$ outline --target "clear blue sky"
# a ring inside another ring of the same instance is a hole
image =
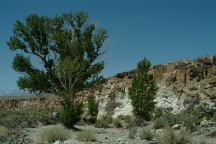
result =
[[[135,67],[138,60],[145,56],[149,58],[153,64],[164,63],[170,62],[182,59],[191,59],[200,56],[216,54],[216,0],[1,0],[0,3],[0,89],[12,89],[17,88],[16,84],[19,74],[13,71],[11,65],[14,54],[7,47],[6,42],[12,34],[12,30],[15,20],[24,20],[26,16],[37,13],[36,14],[52,16],[57,14],[61,14],[65,12],[73,12],[83,10],[87,12],[92,20],[97,22],[98,26],[107,29],[109,33],[109,37],[107,44],[109,51],[104,57],[106,64],[103,74],[107,76],[119,72],[128,70]]]

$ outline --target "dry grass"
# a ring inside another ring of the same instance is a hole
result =
[[[81,131],[83,132],[79,132],[76,138],[77,138],[77,140],[84,142],[90,141],[95,142],[96,141],[96,137],[93,132],[89,131]]]
[[[180,131],[179,133],[173,130],[172,128],[168,127],[164,129],[164,137],[160,140],[158,140],[162,143],[160,144],[191,144],[192,142],[192,138],[190,133],[186,131]]]
[[[9,132],[7,128],[3,126],[1,126],[0,129],[0,137],[4,137],[8,135],[8,131]]]
[[[122,123],[120,119],[116,118],[115,119],[114,118],[112,122],[114,126],[114,127],[118,128],[122,127]]]
[[[41,142],[55,143],[53,142],[58,141],[64,142],[63,141],[68,139],[70,135],[69,134],[69,130],[66,129],[62,127],[55,127],[51,128],[44,130],[42,134],[41,135]]]
[[[135,128],[130,128],[129,130],[128,137],[131,139],[135,139],[137,133],[137,129]]]
[[[141,140],[145,139],[149,141],[150,141],[151,139],[152,141],[155,136],[153,132],[148,128],[143,128],[139,133],[140,138]]]

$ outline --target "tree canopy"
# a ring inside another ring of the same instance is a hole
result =
[[[136,116],[139,116],[145,118],[143,119],[149,120],[151,117],[151,113],[154,109],[155,105],[154,99],[158,88],[156,85],[152,75],[148,73],[151,66],[151,65],[150,61],[146,58],[145,58],[138,62],[137,67],[134,78],[133,78],[131,87],[129,89],[129,94],[131,101],[132,99],[133,111]]]
[[[87,13],[81,12],[77,13],[68,13],[58,16],[51,17],[45,16],[33,15],[27,16],[24,22],[18,21],[18,19],[14,25],[13,34],[7,43],[9,47],[12,51],[18,51],[13,61],[13,69],[22,74],[17,82],[20,89],[29,90],[30,92],[45,93],[51,93],[58,94],[59,91],[72,91],[76,93],[84,88],[89,87],[102,80],[100,73],[104,67],[104,62],[97,59],[104,53],[103,46],[105,41],[108,36],[106,30],[96,28],[95,24],[89,22]],[[37,58],[42,66],[37,67],[32,61],[33,56]]]

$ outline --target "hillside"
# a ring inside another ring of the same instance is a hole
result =
[[[154,100],[157,102],[157,106],[166,108],[171,107],[175,113],[177,113],[184,109],[186,109],[191,106],[201,103],[205,103],[213,107],[216,94],[216,56],[209,56],[207,57],[202,57],[192,60],[187,60],[179,61],[172,63],[156,65],[149,71],[153,74],[155,80],[159,86],[159,90],[157,94],[157,98]],[[105,114],[109,111],[114,111],[114,118],[118,115],[130,115],[132,111],[132,107],[128,98],[128,88],[130,85],[133,71],[120,73],[107,79],[105,83],[90,91],[96,95],[97,99],[100,103],[99,108],[99,117]],[[29,107],[56,107],[58,104],[57,100],[55,96],[48,97],[44,96],[40,97],[32,96],[26,97],[0,97],[0,107],[3,109],[13,109]],[[83,95],[88,96],[90,92],[89,91],[79,92],[78,96],[79,95]]]

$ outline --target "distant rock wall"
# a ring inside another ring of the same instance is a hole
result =
[[[3,96],[1,97],[0,98],[0,109],[3,110],[13,110],[29,108],[51,108],[55,109],[59,108],[58,98],[54,96],[21,96],[13,96],[15,97],[7,96]]]

